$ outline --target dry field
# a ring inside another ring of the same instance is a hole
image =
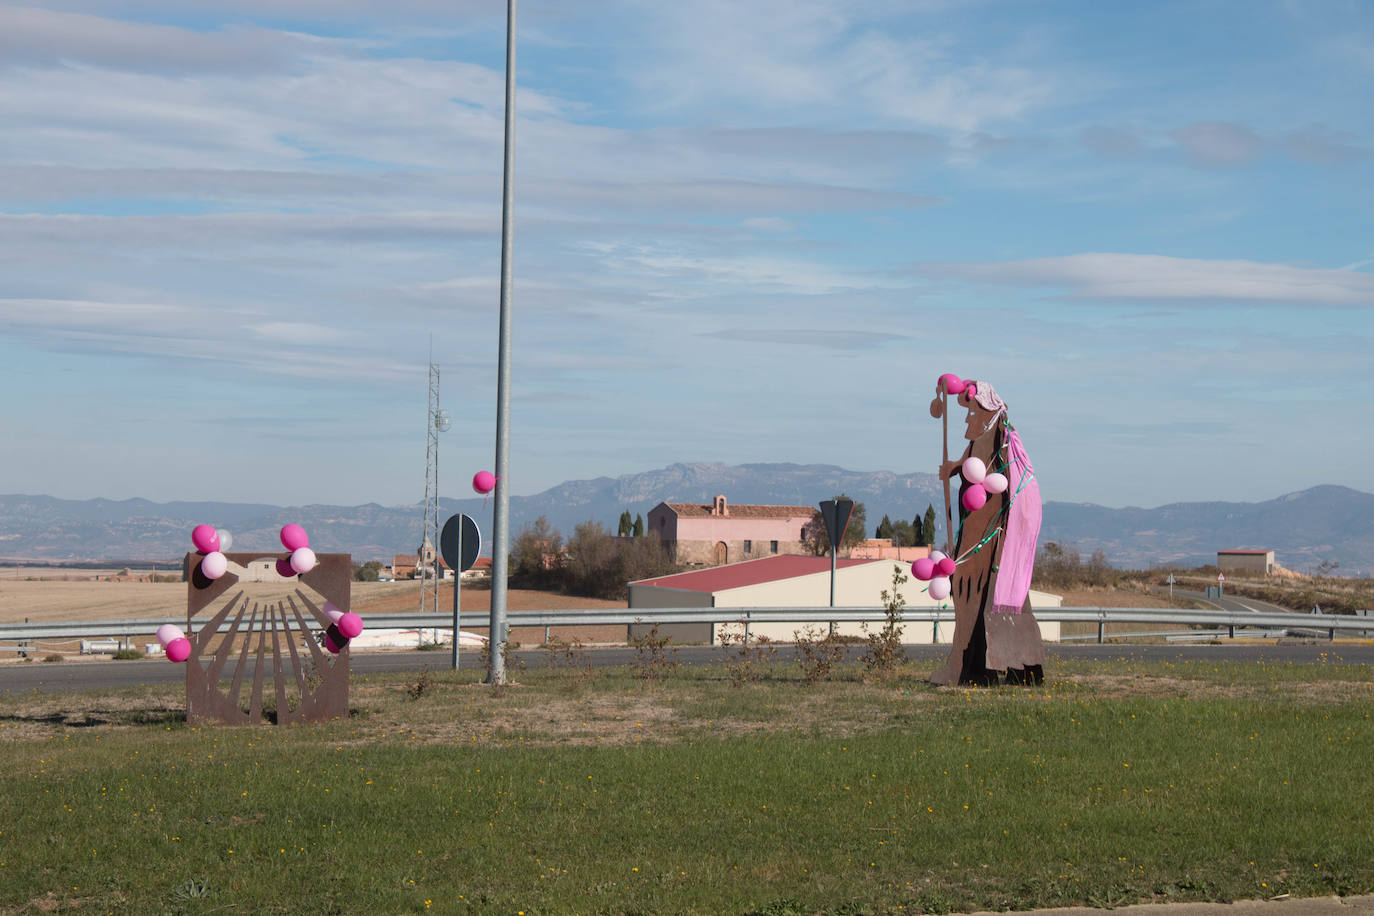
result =
[[[129,581],[107,581],[93,578],[94,573],[85,570],[61,571],[58,578],[20,578],[0,577],[0,623],[31,621],[109,620],[155,617],[174,617],[185,612],[187,593],[184,582],[160,583]],[[387,583],[352,582],[352,609],[365,616],[420,610],[418,581]],[[508,593],[509,610],[535,610],[561,608],[625,608],[627,603],[561,595],[545,592],[512,589]],[[294,592],[295,582],[274,583],[244,583],[244,589],[254,601],[277,601]],[[466,586],[462,592],[463,611],[489,610],[490,591]],[[452,585],[441,585],[439,592],[439,608],[446,611],[452,608]]]

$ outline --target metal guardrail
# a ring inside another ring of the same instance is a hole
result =
[[[512,611],[507,614],[508,627],[598,626],[639,624],[728,623],[774,623],[823,624],[831,622],[883,621],[884,608],[870,607],[833,607],[578,609]],[[1335,632],[1374,630],[1374,618],[1353,615],[1266,613],[1208,610],[1197,611],[1163,608],[1051,607],[1033,609],[1037,619],[1047,622],[1089,622],[1098,624],[1098,641],[1103,641],[1108,623],[1165,624],[1224,627],[1232,637],[1239,628],[1288,629]],[[186,625],[185,617],[92,621],[42,622],[0,624],[0,642],[31,642],[37,640],[69,640],[98,637],[130,638],[153,635],[161,624]],[[426,628],[451,629],[452,617],[449,613],[372,614],[365,619],[370,628]],[[953,623],[956,614],[952,608],[907,607],[903,612],[903,624]],[[489,622],[488,612],[464,612],[459,626],[485,629]]]

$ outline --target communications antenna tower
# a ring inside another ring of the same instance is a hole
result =
[[[422,540],[417,552],[418,557],[417,568],[421,578],[420,612],[438,611],[438,586],[440,571],[438,560],[439,540],[439,498],[438,479],[439,433],[447,431],[452,423],[449,413],[440,408],[440,371],[437,363],[429,362],[425,496]]]

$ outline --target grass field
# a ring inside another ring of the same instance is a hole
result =
[[[292,730],[187,728],[179,691],[152,691],[0,698],[0,913],[69,908],[82,912],[423,913],[895,913],[1367,892],[1374,889],[1374,789],[1368,777],[1374,678],[1366,667],[1191,664],[1121,664],[1063,666],[1042,690],[930,688],[917,669],[874,683],[845,668],[837,680],[805,688],[793,667],[736,687],[723,668],[675,671],[658,680],[572,669],[514,671],[520,683],[495,695],[466,672],[356,679],[349,720]]]

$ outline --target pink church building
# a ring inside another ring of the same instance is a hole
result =
[[[711,504],[679,503],[661,503],[648,512],[648,533],[656,533],[675,562],[696,565],[718,565],[780,554],[803,554],[807,552],[802,537],[803,528],[818,511],[808,506],[752,505],[728,505],[725,495],[717,495]]]

